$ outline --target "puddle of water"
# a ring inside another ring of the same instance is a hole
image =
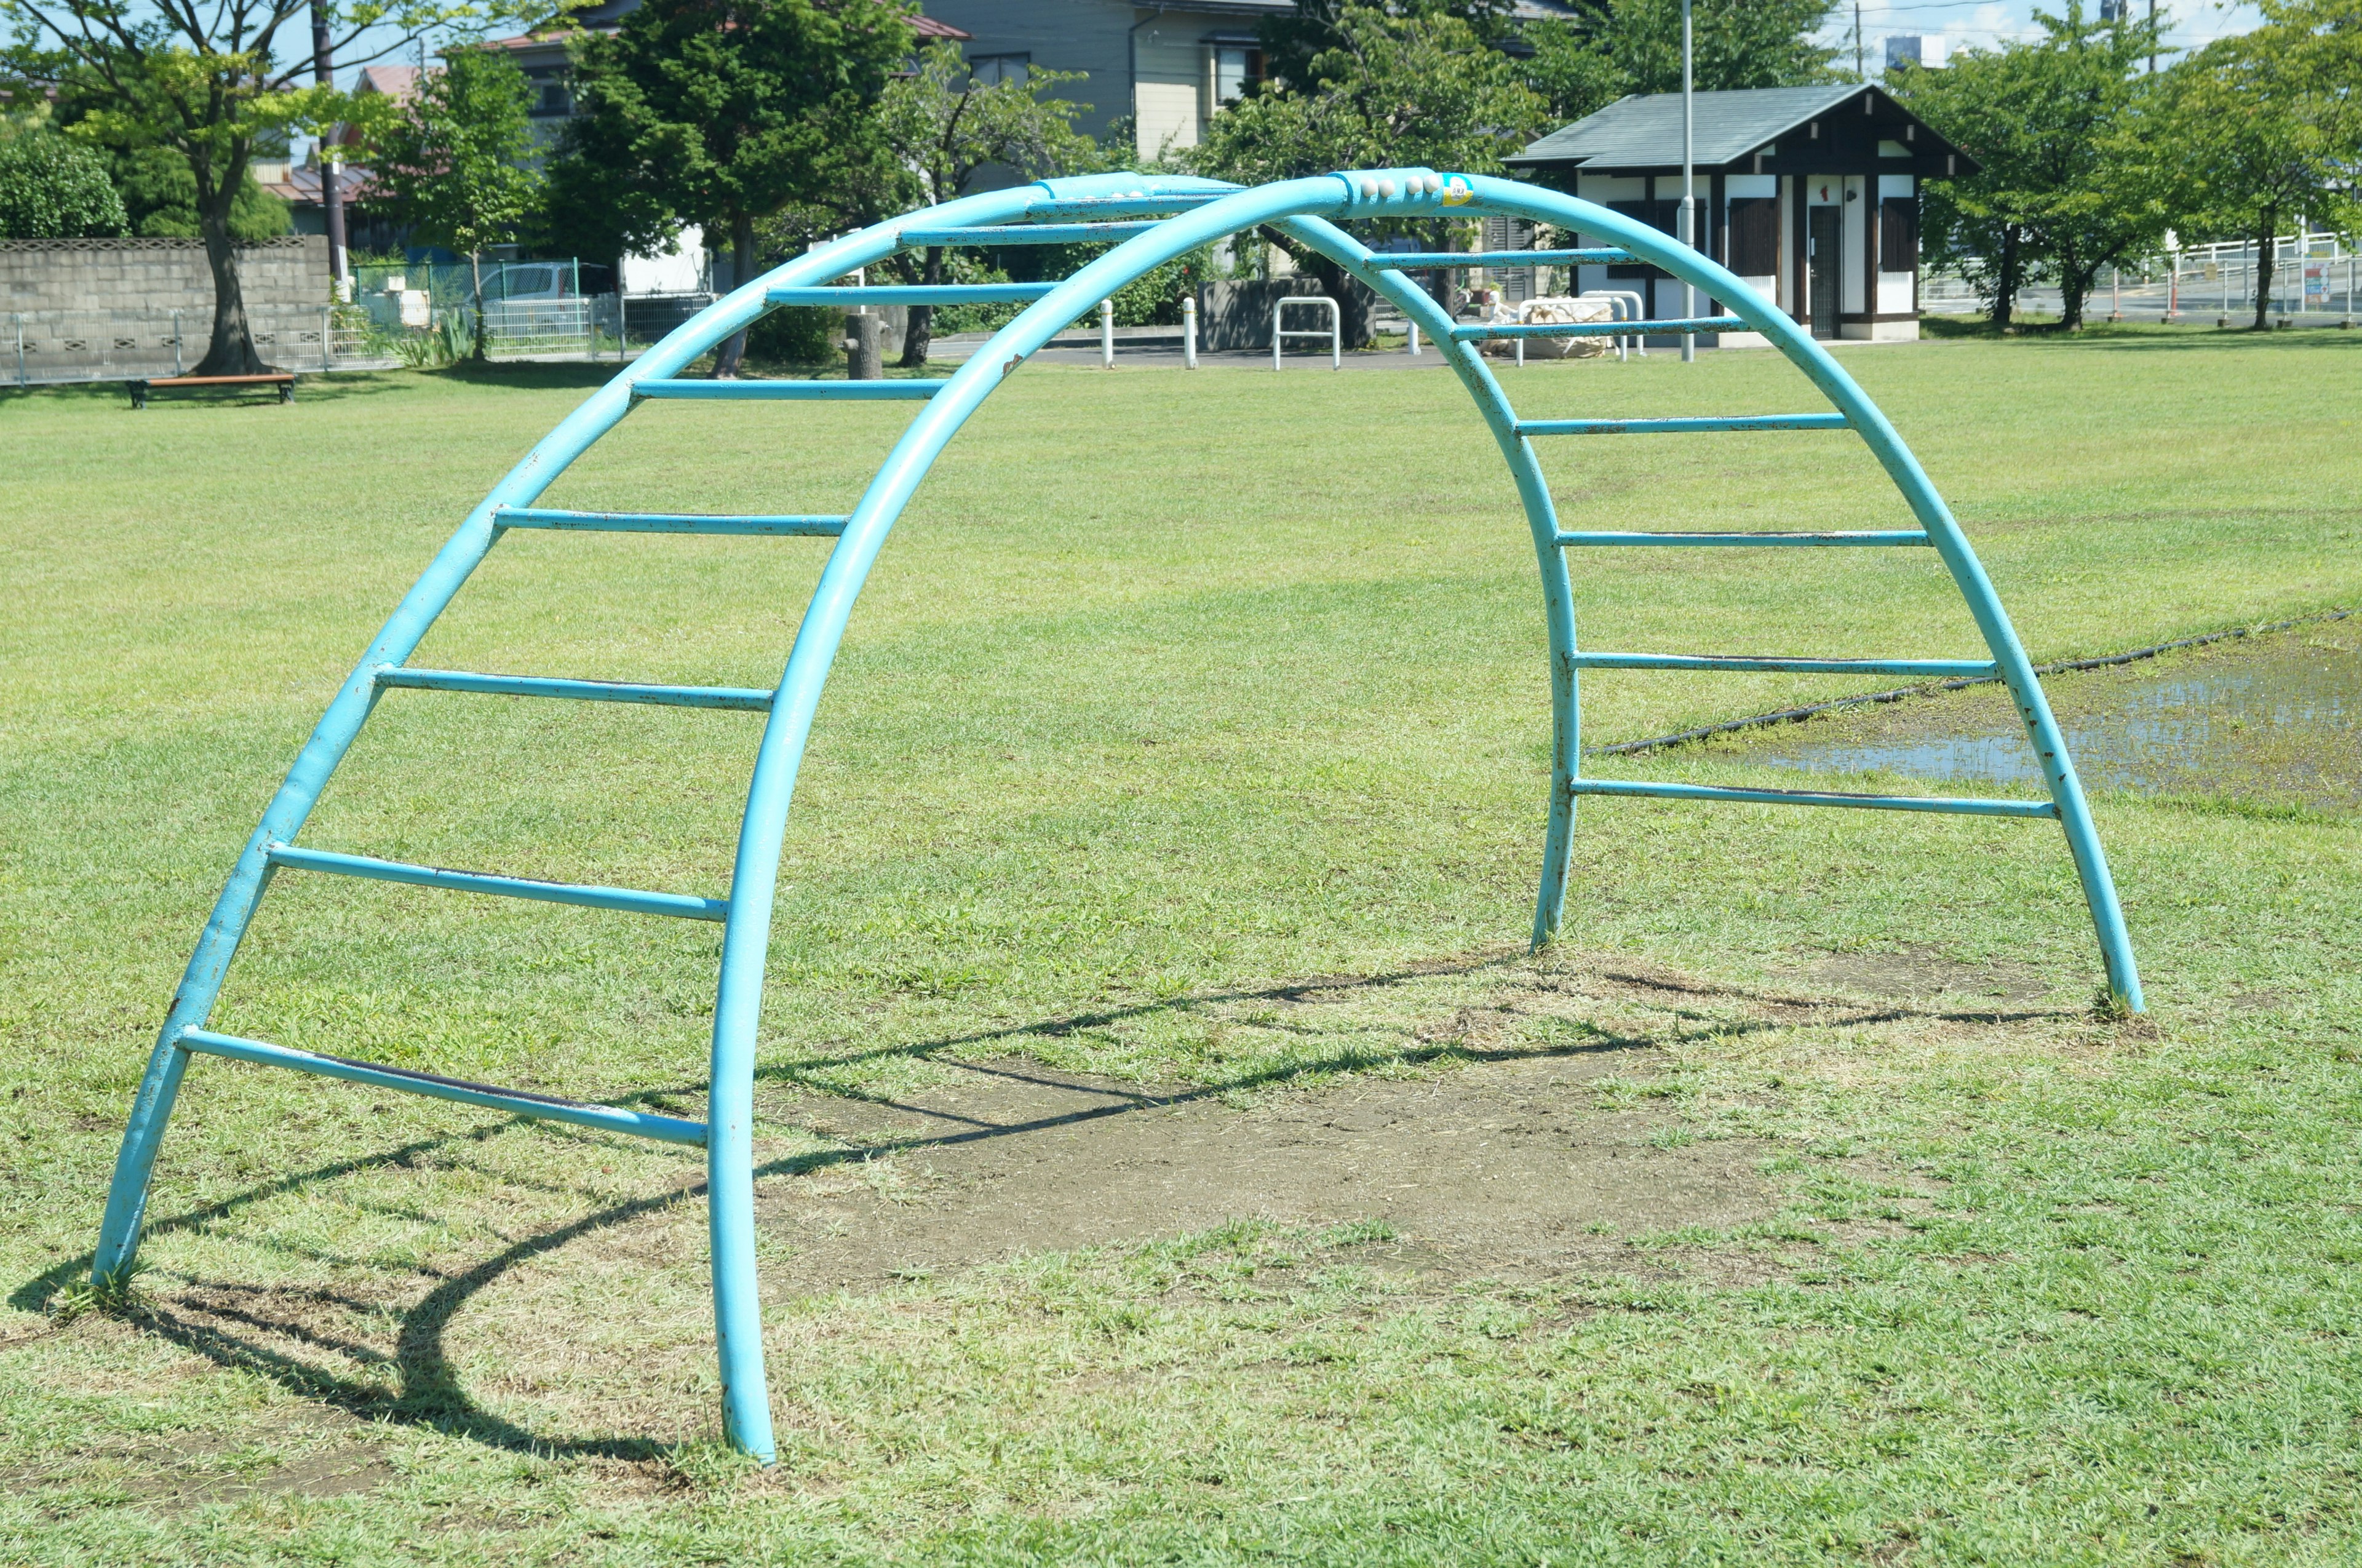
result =
[[[2045,684],[2086,788],[2157,794],[2204,794],[2342,812],[2362,812],[2362,627],[2335,624],[2232,641],[2133,665],[2051,677]],[[2041,771],[2003,689],[1994,686],[1830,715],[1721,744],[1717,749],[1784,769],[1846,774],[1886,772],[1921,779],[2038,786]]]

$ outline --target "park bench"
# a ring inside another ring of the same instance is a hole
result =
[[[296,375],[292,372],[269,372],[260,374],[223,376],[180,376],[130,380],[126,382],[135,410],[145,409],[151,390],[224,386],[233,387],[258,386],[276,386],[281,403],[292,403],[294,399]]]

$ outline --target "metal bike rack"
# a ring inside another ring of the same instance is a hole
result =
[[[737,289],[670,334],[576,408],[494,487],[438,552],[342,684],[241,853],[193,955],[133,1101],[92,1269],[102,1287],[127,1278],[138,1245],[156,1155],[192,1056],[217,1055],[705,1149],[717,1342],[728,1441],[767,1463],[775,1455],[756,1286],[752,1122],[757,1021],[788,812],[813,719],[855,602],[897,519],[948,441],[1014,369],[1116,289],[1199,248],[1268,224],[1330,259],[1425,327],[1470,392],[1516,481],[1540,571],[1554,729],[1533,942],[1547,943],[1561,928],[1576,802],[1584,796],[1779,803],[2058,822],[2081,879],[2115,1003],[2136,1012],[2143,1006],[2134,954],[2082,788],[2034,670],[1982,568],[1948,508],[1890,423],[1822,346],[1725,269],[1651,226],[1565,194],[1504,180],[1398,169],[1309,177],[1244,190],[1204,180],[1123,173],[1053,181],[967,197],[828,242]],[[336,875],[722,923],[723,927],[704,1121],[476,1084],[250,1040],[210,1027],[217,992],[261,897],[278,873]],[[407,689],[760,712],[764,722],[727,893],[712,898],[476,874],[299,846],[315,803],[381,699]],[[2048,800],[1893,796],[1584,778],[1580,769],[1578,683],[1584,669],[1800,671],[1992,677],[2008,685],[2045,768]],[[429,629],[498,543],[513,529],[830,539],[829,556],[775,689],[629,684],[421,668],[408,662]],[[1986,646],[1983,658],[1814,658],[1594,652],[1576,646],[1570,547],[1911,547],[1931,549],[1960,592]],[[645,401],[801,401],[910,399],[922,406],[850,514],[734,514],[560,511],[535,502],[571,463]],[[1569,531],[1560,528],[1534,443],[1554,436],[1725,431],[1852,432],[1868,447],[1917,518],[1915,529],[1853,532]],[[1485,337],[1740,330],[1763,334],[1827,400],[1828,409],[1791,414],[1652,418],[1528,418],[1512,410],[1476,347]],[[1517,326],[1456,325],[1405,270],[1488,264],[1482,256],[1374,254],[1335,221],[1501,215],[1607,238],[1616,248],[1564,254],[1661,267],[1736,313],[1713,318]],[[1027,308],[945,380],[871,381],[682,381],[695,359],[778,305],[966,303],[1026,302]],[[907,248],[1118,242],[1061,282],[847,288],[840,281]]]
[[[1640,295],[1637,291],[1595,290],[1577,294],[1578,299],[1604,299],[1609,303],[1618,320],[1628,319],[1639,320],[1645,314]],[[1646,358],[1645,341],[1618,336],[1614,341],[1620,362],[1628,359],[1628,344],[1641,357]]]
[[[1273,313],[1273,367],[1275,372],[1281,370],[1283,339],[1288,337],[1327,338],[1330,346],[1333,370],[1341,369],[1341,314],[1338,301],[1326,295],[1311,296],[1288,296],[1275,302]],[[1326,307],[1330,325],[1326,332],[1316,329],[1282,330],[1283,311],[1289,305],[1313,305]]]

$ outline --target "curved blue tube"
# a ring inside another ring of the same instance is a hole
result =
[[[1770,418],[1793,427],[1851,426],[1870,446],[1919,517],[1925,535],[1811,536],[1812,542],[1932,543],[1960,590],[2034,738],[2090,904],[2115,999],[2133,1011],[2143,1004],[2128,937],[2081,789],[2028,659],[1959,526],[1889,423],[1820,346],[1733,275],[1664,235],[1587,202],[1510,182],[1408,169],[1325,175],[1242,191],[1212,181],[1122,174],[1055,181],[971,197],[880,224],[797,258],[717,302],[584,402],[499,483],[436,555],[340,688],[240,856],[197,945],[136,1096],[110,1191],[92,1275],[103,1286],[121,1279],[137,1246],[152,1167],[194,1036],[220,1050],[206,1026],[219,988],[275,863],[351,861],[288,848],[385,687],[396,685],[767,707],[727,900],[711,1060],[707,1143],[712,1278],[726,1430],[733,1444],[769,1463],[774,1456],[754,1260],[752,1083],[764,971],[786,823],[811,724],[855,601],[894,522],[948,441],[998,385],[1073,319],[1150,269],[1242,230],[1274,224],[1346,267],[1426,330],[1466,387],[1509,466],[1534,538],[1551,657],[1551,787],[1532,940],[1539,946],[1560,933],[1577,794],[1667,792],[1672,787],[1591,785],[1580,779],[1580,669],[1585,662],[1664,667],[1664,657],[1580,655],[1564,546],[1619,541],[1618,535],[1562,535],[1529,435],[1606,428],[1730,428],[1735,421],[1519,421],[1472,340],[1402,270],[1402,257],[1376,256],[1330,219],[1509,214],[1603,237],[1706,292],[1797,363],[1840,413]],[[775,692],[709,692],[440,672],[395,673],[507,526],[635,528],[668,532],[837,534]],[[1112,216],[1155,210],[1187,195],[1190,210],[1151,226],[1123,226],[1130,237],[1060,283],[1000,292],[1041,296],[947,380],[938,383],[721,383],[676,380],[682,368],[780,300],[833,296],[822,287],[886,258],[908,239],[1044,215]],[[926,398],[849,517],[715,517],[538,510],[531,502],[643,397],[837,397],[848,395]],[[1985,815],[2050,814],[2023,802],[2001,802]],[[1750,797],[1750,792],[1694,789],[1699,799]],[[278,1048],[249,1042],[248,1059],[268,1060]],[[1930,801],[1896,809],[1946,809],[1965,803]]]

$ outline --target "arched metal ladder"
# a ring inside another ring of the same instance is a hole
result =
[[[92,1276],[103,1287],[125,1276],[138,1244],[155,1158],[191,1055],[213,1055],[705,1149],[717,1337],[729,1441],[767,1463],[774,1457],[754,1264],[752,1082],[757,1018],[787,811],[815,708],[854,603],[893,523],[952,435],[1008,374],[1098,301],[1156,266],[1256,225],[1275,225],[1346,267],[1437,340],[1495,435],[1518,486],[1541,569],[1553,693],[1552,775],[1533,937],[1539,945],[1560,928],[1575,801],[1584,795],[1761,802],[2058,820],[2080,874],[2116,1004],[2142,1008],[2138,976],[2107,866],[2064,741],[1992,587],[1948,511],[1892,426],[1826,351],[1736,277],[1661,233],[1589,203],[1514,182],[1406,169],[1341,173],[1242,190],[1203,180],[1117,174],[1053,182],[964,199],[870,228],[801,256],[727,296],[672,334],[570,414],[495,487],[433,559],[341,687],[245,846],[202,934],[138,1089],[113,1177]],[[706,1121],[698,1122],[286,1048],[208,1027],[222,980],[270,879],[280,870],[305,871],[723,923]],[[766,715],[728,894],[721,899],[470,873],[304,848],[294,842],[321,792],[381,695],[401,689],[762,712]],[[1584,778],[1579,770],[1579,679],[1582,669],[1779,671],[1997,677],[2011,689],[2044,768],[2049,800],[1950,799]],[[431,625],[506,531],[520,529],[834,538],[778,685],[771,690],[639,684],[420,668],[407,662]],[[1834,659],[1593,652],[1577,649],[1567,548],[1617,547],[1932,547],[1955,580],[1988,647],[1988,659]],[[643,400],[823,400],[911,399],[924,403],[850,514],[720,514],[563,511],[533,504],[568,466]],[[1801,533],[1567,532],[1559,527],[1532,440],[1575,435],[1852,429],[1867,443],[1920,521],[1918,530]],[[1762,333],[1830,400],[1834,412],[1704,418],[1519,419],[1475,348],[1485,337],[1730,331]],[[1731,313],[1708,318],[1574,325],[1457,325],[1405,271],[1484,263],[1484,256],[1374,254],[1330,220],[1510,215],[1608,238],[1618,248],[1504,256],[1504,263],[1641,259],[1693,283]],[[690,362],[768,310],[781,305],[966,303],[1021,301],[1030,306],[948,379],[858,382],[681,380]],[[1046,283],[846,288],[835,282],[906,248],[1114,242],[1066,281]]]

